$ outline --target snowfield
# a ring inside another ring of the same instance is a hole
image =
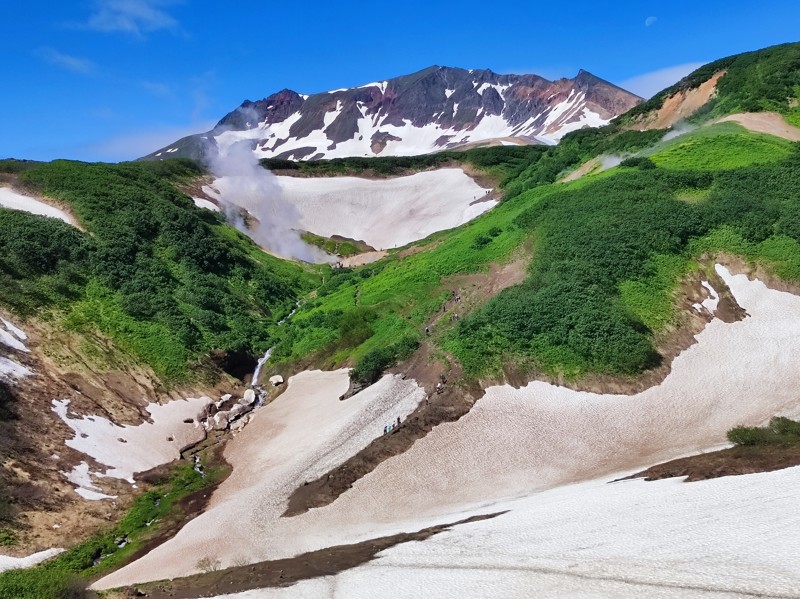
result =
[[[473,202],[485,196],[488,190],[478,185],[460,169],[440,169],[386,180],[371,180],[353,177],[315,178],[277,177],[278,183],[285,198],[299,209],[301,217],[299,228],[327,237],[338,235],[363,241],[378,250],[391,248],[422,239],[435,232],[456,227],[469,221],[496,205],[497,201]]]
[[[53,411],[76,433],[72,440],[66,440],[66,445],[93,458],[98,462],[109,467],[105,473],[90,473],[87,466],[84,473],[79,467],[65,475],[84,491],[98,492],[91,481],[90,475],[118,478],[133,482],[133,475],[179,458],[181,449],[204,438],[204,431],[195,418],[203,407],[211,401],[209,397],[170,401],[166,404],[150,404],[146,409],[150,416],[150,422],[145,422],[137,426],[120,426],[101,416],[84,416],[80,418],[71,418],[68,413],[70,400],[53,400]],[[191,419],[192,423],[185,423],[184,419]]]
[[[228,599],[370,599],[377,589],[389,589],[382,594],[397,599],[476,597],[502,599],[612,597],[622,599],[646,597],[655,599],[755,597],[796,597],[800,595],[800,537],[792,533],[800,524],[796,501],[800,480],[800,467],[786,470],[686,483],[676,479],[653,482],[637,480],[608,484],[605,479],[561,487],[514,502],[495,504],[485,511],[510,510],[497,518],[458,526],[424,541],[402,544],[381,552],[375,561],[334,576],[303,581],[289,588],[264,589],[224,596]]]
[[[310,371],[289,378],[288,389],[273,402],[255,412],[247,427],[229,442],[224,457],[235,466],[232,474],[216,491],[206,512],[190,522],[172,539],[143,558],[100,580],[95,587],[109,588],[133,582],[171,577],[195,572],[197,560],[207,555],[221,559],[226,567],[239,558],[253,562],[269,558],[276,551],[290,555],[312,545],[323,547],[337,543],[341,533],[335,529],[301,524],[296,518],[281,518],[287,497],[301,481],[314,479],[346,460],[383,433],[384,426],[412,412],[426,395],[413,380],[405,380],[395,375],[386,375],[375,385],[344,401],[338,399],[349,386],[348,370],[337,370],[332,372]]]
[[[31,197],[23,195],[7,187],[0,187],[0,206],[11,209],[29,212],[29,213],[58,219],[73,226],[77,226],[75,220],[63,210]]]
[[[303,582],[287,592],[359,598],[379,584],[427,596],[475,595],[469,589],[480,588],[479,596],[530,596],[531,589],[546,583],[556,596],[574,596],[582,583],[602,596],[651,592],[671,597],[706,587],[800,589],[800,549],[792,534],[798,515],[790,505],[800,486],[799,470],[683,485],[674,482],[603,484],[621,473],[724,444],[726,431],[738,424],[761,424],[776,414],[799,415],[800,298],[717,267],[717,272],[749,316],[730,325],[715,318],[675,361],[664,383],[633,396],[600,395],[534,382],[518,390],[508,386],[491,387],[468,414],[456,422],[439,425],[407,451],[380,464],[332,504],[292,518],[278,518],[292,489],[347,458],[380,432],[384,422],[411,410],[422,395],[413,383],[390,377],[343,403],[337,399],[347,386],[345,371],[304,373],[290,379],[286,394],[261,410],[225,451],[234,473],[215,493],[209,510],[147,556],[98,582],[98,588],[191,574],[199,557],[212,556],[227,566],[234,562],[284,558],[304,552],[459,520],[474,514],[513,510],[496,520],[464,526],[428,541],[386,551],[391,558],[337,576],[333,588],[320,581]]]

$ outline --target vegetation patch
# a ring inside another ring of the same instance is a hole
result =
[[[329,254],[345,257],[351,256],[369,251],[375,250],[365,243],[349,240],[335,236],[330,238],[321,236],[308,232],[303,232],[301,237],[305,242],[320,248]]]
[[[0,210],[0,302],[24,316],[44,309],[64,315],[69,326],[77,330],[97,328],[137,359],[148,364],[167,382],[186,380],[199,365],[199,357],[216,350],[257,355],[271,345],[269,330],[294,307],[295,302],[315,285],[319,278],[313,270],[269,256],[212,212],[196,208],[191,199],[177,190],[174,183],[198,176],[202,171],[192,162],[178,159],[116,164],[89,164],[62,160],[26,166],[19,176],[23,184],[69,205],[87,230],[86,234],[58,221],[21,212]]]
[[[785,417],[773,417],[766,427],[751,427],[739,426],[728,431],[727,436],[728,440],[738,446],[793,446],[800,445],[800,423]]]
[[[709,171],[735,169],[757,164],[763,164],[780,161],[786,158],[792,153],[795,144],[773,136],[752,133],[733,123],[723,123],[705,128],[692,135],[680,137],[667,144],[665,148],[650,156],[650,160],[659,167],[677,169],[705,170]]]
[[[86,581],[95,578],[120,567],[136,555],[145,544],[157,534],[161,523],[170,520],[180,521],[182,517],[180,505],[181,500],[194,493],[217,484],[224,477],[226,470],[222,467],[208,468],[203,475],[190,465],[184,464],[176,468],[172,475],[138,498],[116,527],[99,534],[44,563],[29,569],[7,571],[0,574],[0,597],[13,597],[17,599],[58,599],[89,596]]]

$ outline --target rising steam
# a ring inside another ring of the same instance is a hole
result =
[[[275,176],[261,166],[252,151],[252,141],[246,140],[233,143],[207,152],[206,160],[215,179],[212,189],[207,190],[216,197],[230,223],[250,237],[263,248],[282,257],[293,258],[308,262],[319,263],[331,261],[332,257],[321,250],[304,242],[298,231],[302,218],[296,207],[285,199]]]

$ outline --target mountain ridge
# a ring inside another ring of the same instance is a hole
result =
[[[144,158],[187,157],[197,159],[223,152],[236,142],[247,141],[258,158],[282,158],[301,160],[336,157],[421,154],[478,143],[554,144],[567,132],[589,126],[601,126],[644,100],[582,69],[574,78],[562,78],[552,81],[535,74],[499,74],[487,69],[466,69],[433,65],[414,73],[357,86],[307,95],[285,88],[260,100],[247,100],[220,120],[211,131],[186,137],[154,152]]]

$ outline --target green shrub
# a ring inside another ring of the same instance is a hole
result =
[[[789,446],[800,444],[800,423],[785,417],[773,417],[766,427],[752,427],[738,426],[728,431],[727,437],[730,442],[741,446],[766,446],[770,445]]]
[[[371,384],[377,381],[385,369],[391,366],[398,361],[407,358],[419,347],[419,341],[413,337],[407,336],[402,338],[397,342],[391,345],[373,350],[367,353],[350,372],[351,380],[364,384]]]

